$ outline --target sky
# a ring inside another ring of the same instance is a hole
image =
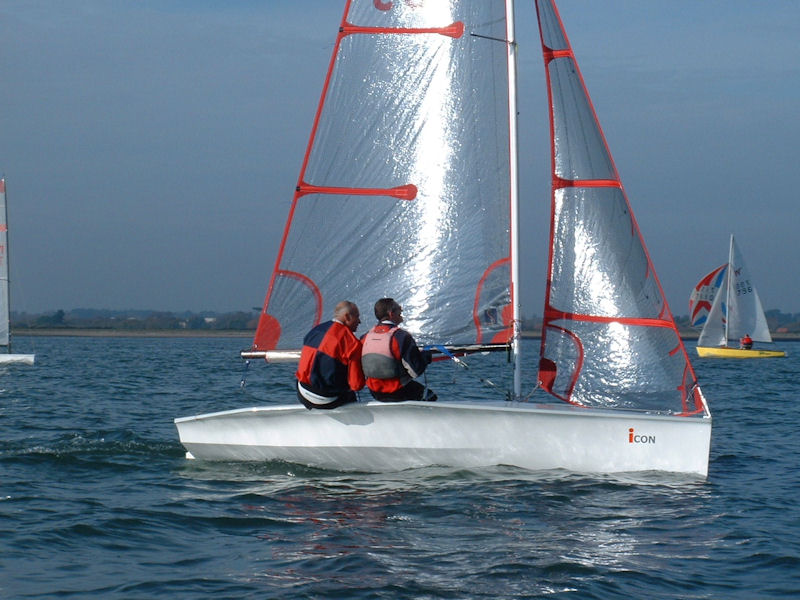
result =
[[[262,306],[344,4],[342,0],[0,0],[0,172],[6,176],[10,220],[12,309],[34,313],[85,308],[228,312]],[[800,133],[800,5],[797,0],[670,0],[561,0],[558,6],[635,215],[674,315],[686,315],[689,291],[704,274],[726,261],[730,233],[735,234],[766,308],[800,313],[797,168]],[[549,147],[544,73],[532,0],[517,2],[517,34],[519,45],[520,181],[522,198],[521,295],[524,316],[542,314],[549,222]]]

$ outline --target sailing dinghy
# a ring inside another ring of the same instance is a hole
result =
[[[407,328],[419,343],[440,345],[446,353],[512,348],[514,379],[510,400],[467,401],[460,390],[437,387],[439,402],[361,402],[330,410],[305,410],[287,389],[284,405],[268,405],[174,419],[187,457],[210,460],[280,460],[339,470],[390,471],[430,465],[477,467],[496,465],[602,473],[658,470],[707,476],[712,419],[640,235],[555,5],[549,0],[536,2],[550,103],[552,183],[549,267],[540,358],[520,354],[519,263],[536,258],[518,255],[516,53],[513,1],[445,0],[434,2],[347,0],[344,13],[252,348],[241,355],[270,362],[298,356],[303,335],[344,299],[356,302],[365,314],[378,298],[391,295],[403,305]],[[522,397],[521,367],[533,360],[539,363],[539,380],[529,397]]]
[[[717,268],[700,280],[692,292],[689,306],[692,326],[702,328],[696,347],[698,355],[705,358],[773,358],[786,356],[785,351],[739,347],[740,340],[747,334],[754,342],[771,343],[772,339],[761,302],[752,278],[739,249],[731,234],[728,262]],[[731,339],[735,345],[728,345]]]
[[[15,364],[23,364],[30,365],[34,364],[35,354],[16,354],[11,352],[10,317],[10,291],[9,268],[8,217],[7,211],[5,179],[0,177],[0,217],[0,265],[0,347],[4,348],[6,352],[0,352],[0,365]]]

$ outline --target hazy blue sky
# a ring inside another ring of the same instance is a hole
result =
[[[6,175],[11,223],[12,290],[16,309],[32,312],[83,307],[229,311],[261,306],[344,3],[339,0],[79,0],[0,0],[0,171]],[[800,1],[561,0],[559,8],[638,221],[674,313],[686,315],[689,290],[701,276],[727,259],[728,234],[735,233],[767,307],[800,313],[797,185],[800,121]],[[532,0],[517,2],[520,55],[521,182],[524,201],[523,313],[541,315],[548,229],[548,140],[543,68]]]

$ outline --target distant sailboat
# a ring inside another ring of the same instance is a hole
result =
[[[516,58],[513,1],[441,0],[434,2],[347,0],[338,35],[252,349],[242,357],[276,361],[298,356],[303,335],[344,299],[355,301],[366,315],[376,299],[390,295],[403,304],[407,327],[418,341],[454,352],[512,349],[515,379],[508,399],[464,400],[466,388],[438,389],[439,402],[359,402],[331,410],[305,410],[289,391],[281,399],[289,404],[254,407],[174,419],[188,458],[212,460],[280,460],[342,470],[389,471],[431,465],[475,467],[505,464],[530,469],[563,469],[582,472],[667,471],[707,475],[711,416],[640,235],[555,5],[549,0],[536,2],[550,103],[552,183],[549,266],[541,356],[525,358],[520,352],[519,263],[547,257],[518,256]],[[521,365],[539,363],[538,388],[527,397],[521,392]]]
[[[758,293],[740,251],[731,234],[728,262],[709,273],[697,284],[691,294],[689,307],[692,327],[703,327],[696,346],[698,356],[706,358],[767,358],[782,357],[787,354],[783,351],[740,347],[740,341],[747,335],[754,342],[771,343],[772,339]],[[733,341],[736,345],[730,346],[729,341]]]
[[[15,354],[11,352],[10,333],[10,297],[9,274],[9,260],[8,225],[5,178],[0,178],[0,185],[0,319],[0,347],[4,348],[6,352],[0,352],[0,364],[22,364],[33,365],[35,354]]]

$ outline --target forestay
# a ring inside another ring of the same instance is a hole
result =
[[[330,316],[338,300],[356,301],[368,319],[376,299],[391,295],[403,305],[405,325],[420,343],[463,344],[507,342],[512,330],[510,259],[509,107],[505,4],[483,0],[429,2],[352,0],[347,3],[336,42],[253,345],[253,350],[298,348],[308,328]]]
[[[568,40],[554,5],[548,0],[537,2],[550,102],[553,195],[548,283],[545,302],[540,385],[554,396],[576,405],[651,410],[675,414],[703,416],[704,406],[691,365],[650,260]]]

